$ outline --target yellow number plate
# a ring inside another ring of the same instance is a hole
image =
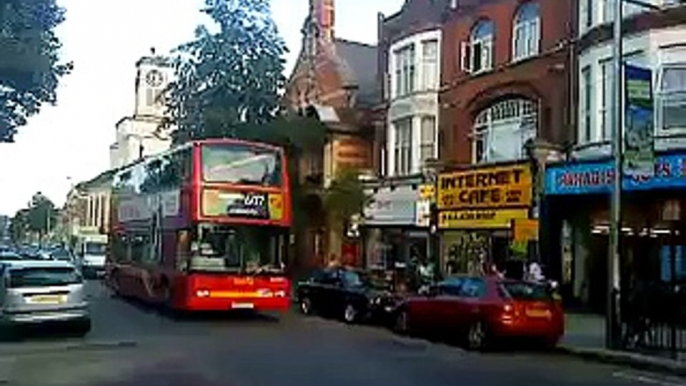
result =
[[[37,295],[30,297],[30,302],[36,304],[60,304],[66,302],[66,296],[60,295]]]
[[[550,311],[546,310],[526,310],[526,314],[528,317],[541,318],[548,318],[552,315],[550,315]]]

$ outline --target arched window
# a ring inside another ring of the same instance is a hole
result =
[[[522,60],[539,54],[539,45],[541,36],[540,29],[540,12],[538,3],[532,2],[527,2],[520,6],[514,18],[513,39],[513,61]]]
[[[470,41],[465,46],[463,50],[463,67],[467,72],[474,73],[478,73],[491,70],[493,67],[493,53],[494,25],[492,21],[483,19],[479,21],[472,29],[470,36]]]
[[[528,140],[535,138],[538,124],[537,104],[530,100],[518,98],[512,98],[494,104],[481,111],[475,119],[474,126],[473,158],[475,163],[495,162],[516,160],[525,158],[526,154],[524,146]]]

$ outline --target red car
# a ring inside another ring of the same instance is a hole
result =
[[[435,332],[460,338],[466,338],[469,349],[481,349],[493,342],[496,338],[523,337],[536,339],[548,347],[554,347],[564,333],[564,315],[561,304],[547,285],[528,282],[503,279],[496,277],[453,277],[430,287],[426,294],[409,296],[398,306],[396,313],[395,329],[400,333]]]

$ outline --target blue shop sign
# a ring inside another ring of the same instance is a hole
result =
[[[611,160],[605,162],[566,164],[549,167],[546,171],[545,192],[549,195],[565,195],[610,193],[614,178],[613,164]],[[654,177],[641,176],[631,177],[625,175],[623,181],[623,189],[631,191],[655,189],[680,188],[686,188],[686,155],[664,155],[656,158]]]

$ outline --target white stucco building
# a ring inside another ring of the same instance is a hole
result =
[[[173,77],[173,69],[168,59],[164,57],[158,56],[153,55],[141,58],[136,64],[137,72],[135,83],[135,107],[132,115],[124,117],[116,123],[116,142],[110,146],[110,168],[115,169],[128,164],[142,157],[157,154],[168,149],[171,145],[170,128],[163,127],[166,110],[164,102],[164,91]]]
[[[436,29],[411,35],[392,44],[388,52],[388,75],[387,94],[390,105],[388,112],[385,173],[386,176],[404,176],[420,173],[427,159],[436,159],[438,154],[438,133],[437,126],[439,109],[438,94],[440,79],[440,63],[441,29]]]
[[[658,152],[679,148],[686,148],[686,21],[679,24],[672,23],[663,27],[656,23],[650,28],[627,32],[623,42],[625,63],[652,69],[653,73],[653,91],[655,103],[655,148]],[[573,155],[577,158],[595,158],[611,155],[612,121],[613,48],[611,39],[591,45],[578,54],[578,72],[577,147]],[[579,30],[581,39],[589,31],[605,25],[610,29],[614,16],[612,10],[614,6],[614,0],[582,0],[580,4]],[[624,9],[626,19],[634,18],[645,10],[635,5],[627,4]],[[678,1],[668,0],[652,0],[653,4],[666,8],[676,5]]]

